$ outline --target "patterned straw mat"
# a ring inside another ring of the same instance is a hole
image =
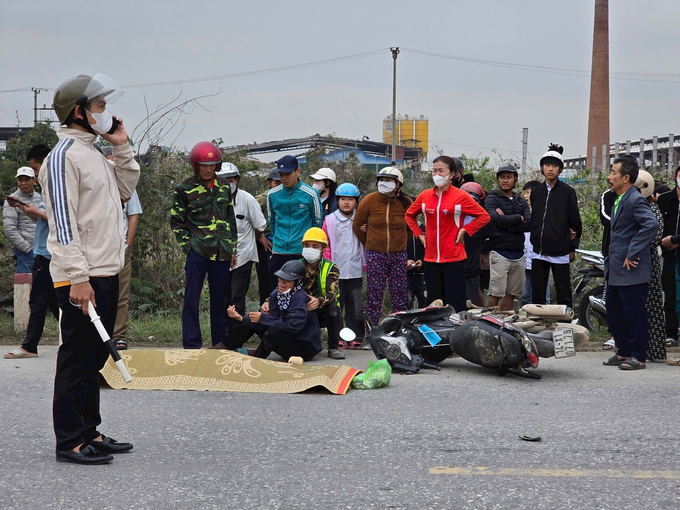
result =
[[[114,389],[171,390],[196,390],[274,393],[297,393],[316,387],[323,387],[332,393],[345,395],[352,380],[361,371],[347,366],[337,365],[297,365],[260,359],[226,350],[182,350],[132,349],[120,353],[133,379],[131,383],[125,383],[111,356],[101,372],[107,384]]]

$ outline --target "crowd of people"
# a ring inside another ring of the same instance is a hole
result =
[[[238,350],[256,333],[260,340],[252,355],[265,359],[274,352],[285,360],[295,355],[309,361],[322,351],[321,329],[327,329],[327,356],[344,360],[346,350],[366,348],[366,321],[377,325],[383,312],[386,286],[389,291],[388,312],[399,312],[439,300],[459,312],[473,305],[512,309],[514,300],[539,304],[550,302],[549,278],[552,273],[555,303],[573,307],[570,270],[583,231],[576,192],[559,177],[564,168],[561,146],[551,145],[539,162],[544,181],[528,181],[519,193],[517,168],[507,163],[497,168],[497,188],[485,191],[464,168],[461,159],[442,155],[433,160],[431,187],[412,197],[405,194],[403,173],[391,165],[376,172],[375,190],[363,197],[356,184],[339,183],[332,168],[320,168],[304,183],[297,158],[284,155],[267,175],[267,190],[256,197],[240,187],[240,169],[224,161],[220,149],[210,141],[195,144],[189,157],[192,174],[174,189],[170,226],[185,257],[185,289],[182,313],[182,343],[185,350],[203,347],[198,307],[206,278],[209,286],[211,348]],[[130,256],[142,208],[135,190],[140,172],[121,119],[113,117],[106,108],[120,94],[105,75],[80,75],[64,82],[55,92],[54,109],[61,123],[56,147],[35,146],[27,153],[27,164],[17,169],[17,191],[7,197],[3,207],[4,233],[11,244],[16,273],[32,273],[29,326],[23,345],[5,355],[5,359],[35,358],[48,310],[59,318],[62,343],[58,352],[53,411],[58,461],[88,464],[111,462],[111,454],[131,450],[131,443],[120,443],[99,433],[99,372],[109,355],[86,314],[93,305],[118,349],[126,349],[131,269]],[[677,342],[680,286],[679,229],[680,167],[673,190],[656,187],[653,178],[630,155],[616,158],[608,178],[610,187],[601,200],[608,323],[616,353],[603,364],[629,370],[645,369],[647,361],[666,360],[666,347]],[[245,300],[255,265],[261,302],[258,311],[247,311]],[[109,144],[105,148],[95,144],[98,135]],[[353,333],[344,341],[343,325]],[[680,366],[680,358],[667,361]]]

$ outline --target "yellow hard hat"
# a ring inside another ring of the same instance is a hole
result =
[[[328,245],[327,237],[324,231],[320,228],[316,227],[312,227],[306,231],[303,237],[302,243],[307,242],[318,242],[323,244]]]

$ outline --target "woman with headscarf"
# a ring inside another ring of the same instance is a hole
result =
[[[306,309],[310,298],[302,288],[306,272],[304,264],[297,259],[285,263],[280,270],[274,273],[278,278],[278,287],[270,294],[268,311],[251,312],[243,316],[238,313],[233,305],[228,308],[228,315],[233,319],[244,322],[242,326],[265,332],[254,356],[265,360],[273,351],[287,361],[291,356],[298,356],[309,362],[322,350],[320,338],[320,330],[317,314]]]

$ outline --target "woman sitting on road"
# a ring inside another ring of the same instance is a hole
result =
[[[308,312],[307,305],[310,299],[308,295],[302,288],[306,272],[304,264],[297,260],[286,262],[280,270],[274,273],[278,278],[278,287],[271,294],[268,302],[268,312],[262,311],[267,309],[265,305],[257,312],[250,312],[243,317],[238,313],[233,305],[228,307],[228,315],[233,319],[244,322],[242,326],[265,332],[254,356],[265,360],[273,351],[287,361],[292,356],[300,356],[306,361],[313,359],[322,349],[319,324],[316,312]]]

